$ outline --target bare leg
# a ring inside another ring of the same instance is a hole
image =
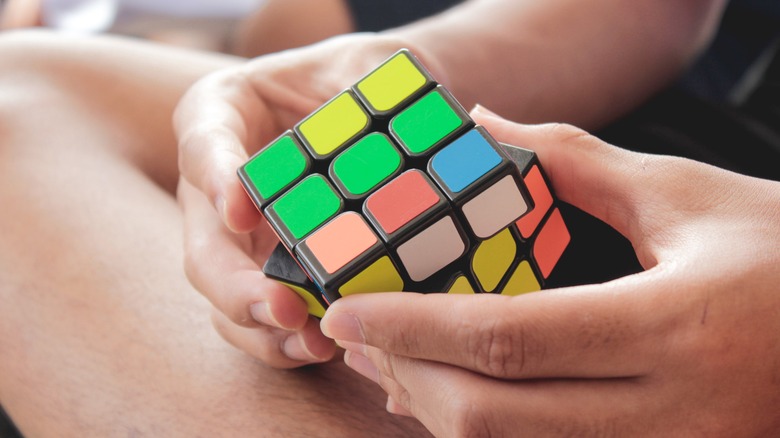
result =
[[[249,434],[263,436],[419,436],[422,432],[418,423],[386,414],[384,393],[336,363],[294,371],[268,369],[224,343],[209,325],[207,303],[188,285],[182,271],[181,217],[171,193],[177,180],[170,163],[176,160],[169,115],[177,98],[197,76],[234,60],[114,41],[75,41],[35,34],[0,36],[0,310],[0,401],[24,433],[30,436],[229,436]]]

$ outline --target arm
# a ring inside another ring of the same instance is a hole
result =
[[[242,20],[232,36],[230,51],[239,56],[253,57],[301,46],[312,44],[330,37],[355,31],[346,0],[266,0],[262,6]]]
[[[601,124],[619,115],[673,79],[710,40],[725,5],[726,0],[686,0],[677,2],[601,0],[583,2],[578,0],[536,1],[473,0],[436,17],[385,33],[412,41],[429,52],[449,78],[445,83],[466,106],[480,101],[513,118],[528,121],[566,121],[589,127]]]

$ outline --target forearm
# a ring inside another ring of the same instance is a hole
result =
[[[687,0],[675,2],[652,0],[623,1],[619,0],[561,0],[540,2],[529,0],[471,0],[442,15],[386,32],[422,46],[445,74],[444,81],[466,106],[480,102],[520,121],[565,121],[588,127],[600,125],[631,107],[673,79],[709,41],[726,0]]]
[[[239,56],[254,57],[314,43],[333,36],[353,32],[354,27],[346,0],[266,0],[259,9],[245,18],[238,27],[233,36],[231,52]]]

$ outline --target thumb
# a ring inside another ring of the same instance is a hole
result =
[[[498,141],[534,150],[548,175],[559,199],[575,206],[607,223],[634,243],[642,240],[640,235],[644,230],[637,229],[637,220],[641,215],[639,210],[649,195],[654,197],[652,187],[644,181],[637,178],[638,170],[645,166],[656,157],[627,151],[608,144],[580,129],[566,124],[523,125],[506,120],[478,105],[471,113],[475,121],[485,127]]]

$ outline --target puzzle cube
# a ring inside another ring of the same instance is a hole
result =
[[[263,268],[266,275],[289,286],[307,301],[310,314],[321,317],[329,303],[347,294],[393,291],[518,294],[542,289],[569,243],[570,236],[548,182],[535,154],[527,149],[497,143],[485,129],[476,125],[456,99],[436,81],[410,52],[402,49],[349,89],[345,90],[250,158],[238,171],[243,186],[281,241]]]

